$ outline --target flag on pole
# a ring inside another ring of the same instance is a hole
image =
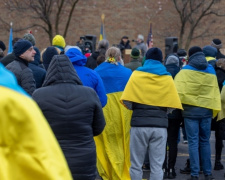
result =
[[[13,24],[11,21],[10,26],[10,30],[9,41],[8,50],[8,54],[12,53],[13,49],[13,48],[12,42],[13,38],[12,24]]]
[[[103,39],[106,39],[106,37],[104,29],[104,18],[105,18],[104,14],[102,14],[101,19],[101,27],[100,34],[99,41]]]
[[[153,47],[153,41],[152,28],[152,23],[150,23],[150,26],[147,40],[147,47],[148,49]]]

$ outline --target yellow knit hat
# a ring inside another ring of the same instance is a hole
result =
[[[65,40],[63,37],[64,36],[58,35],[57,35],[53,38],[52,42],[52,45],[55,46],[56,46],[60,47],[65,48],[66,45]]]

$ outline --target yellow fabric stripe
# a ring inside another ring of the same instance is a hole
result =
[[[217,120],[221,120],[225,118],[225,86],[223,86],[221,93],[221,110],[218,114]]]
[[[103,40],[103,36],[104,35],[100,34],[99,41]]]
[[[213,74],[196,71],[190,70],[182,70],[176,75],[175,80],[175,84],[182,103],[184,104],[196,106],[205,108],[212,109],[214,117],[215,117],[217,113],[221,110],[220,95],[217,79],[216,75]]]
[[[106,122],[106,125],[103,132],[98,136],[94,138],[95,140],[97,152],[97,166],[99,174],[104,180],[130,180],[129,170],[130,166],[130,156],[129,145],[130,133],[129,135],[130,129],[130,123],[132,111],[128,110],[119,102],[122,92],[113,93],[107,94],[108,98],[107,105],[103,109],[104,114]]]
[[[10,89],[4,87],[0,87],[0,104],[0,112],[1,116],[0,125],[0,179],[3,180],[50,180],[73,180],[66,161],[59,145],[50,127],[39,108],[33,100]]]
[[[206,59],[207,61],[214,60],[216,59],[212,57],[206,57]]]
[[[140,71],[134,71],[128,82],[126,86],[123,94],[121,98],[122,102],[122,104],[124,100],[143,104],[155,106],[166,107],[181,109],[182,109],[181,101],[180,100],[176,89],[173,80],[171,76],[167,75],[160,76],[158,75]]]

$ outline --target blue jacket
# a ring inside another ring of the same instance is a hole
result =
[[[87,59],[78,49],[74,48],[70,48],[66,53],[73,65],[76,71],[84,86],[87,86],[93,88],[96,92],[98,96],[103,107],[105,106],[107,102],[107,98],[104,86],[102,80],[98,74],[93,70],[89,68],[85,67],[86,61],[87,63]]]
[[[40,88],[42,85],[44,81],[46,75],[46,71],[43,68],[39,67],[40,61],[40,52],[37,47],[34,47],[34,49],[36,52],[34,59],[34,61],[30,62],[28,65],[28,67],[32,70],[34,79],[35,79],[36,84],[36,88]]]

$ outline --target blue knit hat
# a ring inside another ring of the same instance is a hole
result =
[[[217,49],[215,47],[208,45],[209,46],[204,46],[202,50],[203,50],[203,54],[204,53],[206,57],[214,57],[214,59],[217,55]]]
[[[13,51],[15,55],[16,56],[18,57],[25,52],[31,47],[34,45],[30,44],[32,43],[28,41],[23,39],[18,40],[16,43],[15,43],[13,47]]]
[[[163,56],[162,57],[162,52],[159,48],[155,47],[154,48],[150,48],[147,52],[146,54],[146,58],[144,59],[149,60],[147,59],[157,60],[161,62],[162,62]]]

